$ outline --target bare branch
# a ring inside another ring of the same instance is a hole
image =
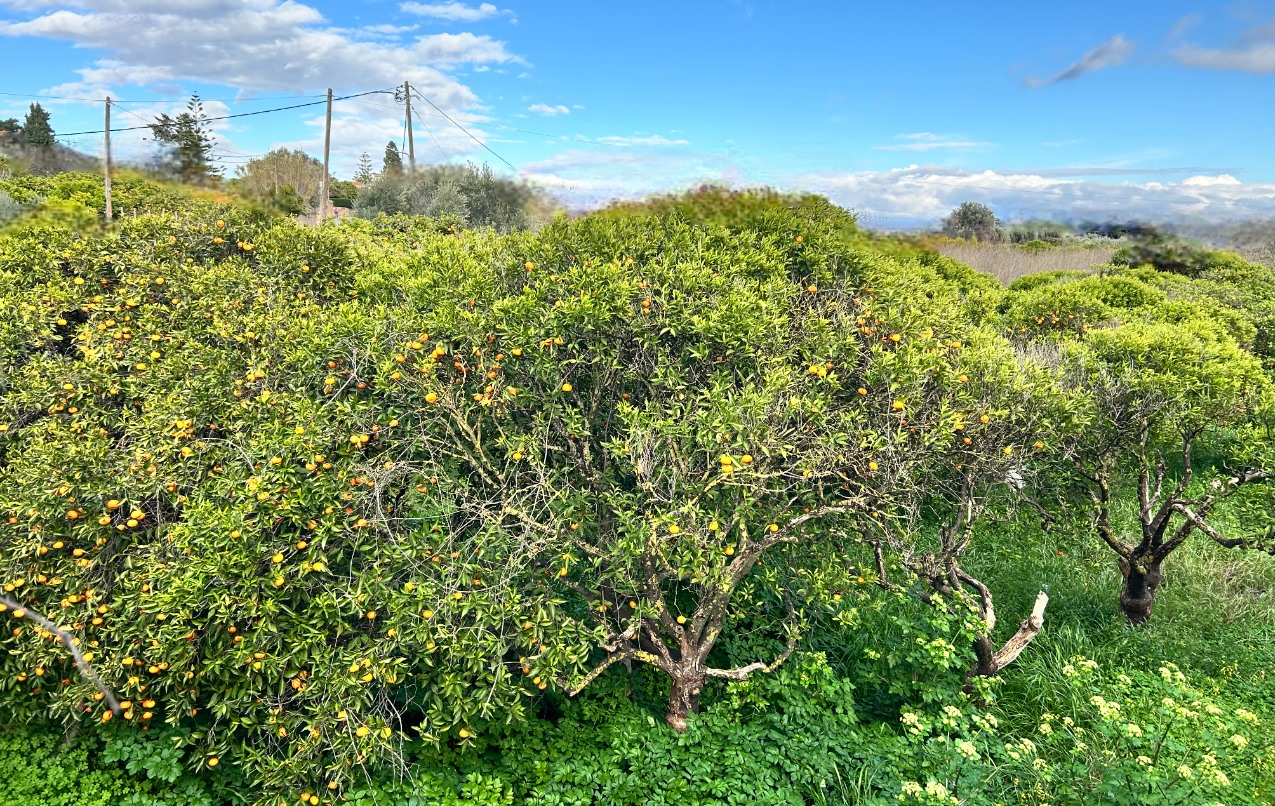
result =
[[[6,596],[0,595],[0,604],[13,611],[14,617],[24,618],[31,621],[59,638],[71,653],[82,674],[103,694],[105,701],[112,712],[119,715],[120,709],[118,701],[93,670],[80,651],[73,637],[44,616],[18,603]]]
[[[993,674],[997,672],[1014,661],[1041,630],[1043,626],[1043,616],[1050,597],[1042,590],[1038,595],[1031,613],[1020,625],[1016,632],[992,658]]]
[[[1208,523],[1188,506],[1180,505],[1177,510],[1182,513],[1194,527],[1203,532],[1217,543],[1226,548],[1257,549],[1275,555],[1275,530],[1268,532],[1263,539],[1252,537],[1228,538],[1223,535]],[[1264,542],[1269,545],[1263,546],[1259,544]]]
[[[1096,475],[1097,484],[1092,496],[1097,506],[1096,526],[1099,535],[1107,545],[1121,557],[1128,558],[1133,554],[1133,548],[1119,541],[1110,522],[1110,499],[1109,476],[1105,469]]]
[[[785,649],[772,663],[768,664],[757,662],[733,669],[728,670],[708,668],[704,672],[706,676],[740,681],[745,680],[754,672],[772,672],[790,657],[798,642],[798,635],[794,630],[789,637]]]
[[[978,591],[980,602],[979,606],[980,614],[986,625],[986,631],[989,635],[994,631],[996,623],[996,617],[991,593],[987,586],[979,580],[970,575],[958,566],[954,566],[954,571],[958,579]]]

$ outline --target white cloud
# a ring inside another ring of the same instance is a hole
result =
[[[953,139],[945,135],[939,135],[929,132],[921,132],[896,135],[896,139],[907,141],[888,145],[875,146],[875,150],[892,151],[907,151],[924,152],[937,149],[967,149],[992,147],[991,143],[975,141]]]
[[[562,105],[553,106],[541,103],[537,103],[528,107],[528,111],[539,115],[546,116],[568,115],[572,110],[566,106]]]
[[[10,9],[7,20],[0,20],[0,37],[19,36],[62,41],[101,55],[76,71],[80,80],[59,86],[57,94],[80,98],[129,97],[128,87],[142,87],[149,91],[184,96],[190,83],[223,85],[242,98],[257,94],[314,94],[332,86],[337,95],[398,86],[405,80],[481,138],[486,134],[470,125],[484,119],[474,114],[483,108],[477,94],[449,71],[461,66],[486,67],[523,61],[498,40],[473,33],[440,33],[404,41],[394,39],[416,27],[383,24],[350,29],[332,26],[317,9],[296,0],[0,0],[0,8]],[[367,126],[342,123],[347,139],[341,140],[334,122],[334,166],[340,171],[345,150],[380,155],[388,138],[400,134],[403,120],[389,109],[379,118],[362,107]],[[446,123],[434,134],[450,153],[464,154],[476,144],[463,135],[466,145],[447,131],[455,128]],[[248,117],[244,130],[273,125]],[[392,101],[375,97],[362,99],[393,107]],[[438,152],[427,136],[423,144]]]
[[[663,146],[688,145],[690,141],[683,139],[669,139],[659,135],[649,136],[606,136],[594,138],[596,142],[622,146]]]
[[[1166,37],[1170,41],[1175,41],[1181,38],[1193,28],[1200,24],[1203,20],[1203,16],[1198,13],[1190,13],[1178,19],[1170,28]]]
[[[1182,46],[1174,51],[1174,57],[1181,66],[1215,70],[1245,72],[1260,75],[1268,75],[1275,74],[1275,42],[1260,42],[1241,48],[1208,48],[1191,45]]]
[[[488,3],[482,3],[476,7],[468,6],[460,2],[434,3],[407,2],[400,4],[400,10],[406,13],[451,21],[475,22],[498,15],[500,11],[495,5]]]
[[[392,139],[399,145],[407,162],[407,145],[403,138],[403,119],[401,110],[381,101],[372,106],[358,98],[334,104],[331,145],[332,172],[339,177],[349,177],[354,171],[360,154],[366,150],[378,170],[388,141]],[[428,123],[427,129],[418,121],[414,128],[414,147],[418,165],[445,163],[472,156],[483,149],[479,144],[446,120],[426,109],[420,112],[420,118]],[[313,155],[322,154],[324,118],[321,106],[318,112],[305,118],[301,124],[308,130],[303,137],[275,141],[270,147],[300,148]],[[484,142],[490,142],[488,135],[480,129],[485,117],[470,113],[449,112],[459,123]]]
[[[450,66],[468,63],[501,63],[519,61],[500,41],[467,33],[426,36],[406,45],[369,42],[326,24],[318,10],[293,0],[94,0],[77,11],[55,8],[54,0],[21,0],[21,7],[8,5],[37,14],[24,20],[0,22],[0,36],[25,36],[69,42],[104,54],[94,65],[79,70],[83,83],[107,86],[169,84],[197,81],[220,84],[243,90],[312,91],[331,86],[338,91],[397,86],[405,77],[443,106],[456,109],[477,105],[475,94],[444,71]]]
[[[1030,87],[1039,87],[1076,79],[1086,74],[1122,64],[1130,58],[1135,50],[1133,44],[1125,39],[1122,33],[1117,35],[1085,53],[1081,59],[1053,77],[1046,79],[1031,77],[1026,80],[1026,85]]]
[[[564,151],[545,160],[521,166],[519,173],[521,177],[553,191],[571,209],[585,209],[598,206],[617,199],[629,199],[678,190],[708,182],[731,185],[738,184],[744,176],[738,166],[722,157],[679,150],[642,151],[635,149],[595,148]]]
[[[1242,184],[1238,179],[1233,176],[1225,174],[1214,176],[1193,176],[1181,181],[1183,186],[1203,187],[1238,186]]]
[[[1180,65],[1194,68],[1246,72],[1259,75],[1275,74],[1275,19],[1255,26],[1246,31],[1233,43],[1225,47],[1211,48],[1186,43],[1174,50],[1173,56]]]
[[[541,161],[522,166],[519,175],[554,192],[572,209],[589,209],[612,201],[685,190],[709,181],[734,187],[768,185],[782,190],[819,193],[860,214],[866,226],[900,229],[934,226],[964,200],[988,203],[1005,220],[1050,218],[1067,220],[1232,221],[1245,218],[1266,219],[1275,217],[1275,184],[1246,184],[1224,170],[1193,167],[1144,169],[1090,167],[977,171],[937,165],[915,165],[883,171],[837,172],[798,174],[765,173],[755,166],[746,169],[729,157],[688,150],[570,149]],[[1165,180],[1174,173],[1185,178]]]
[[[1195,176],[1176,182],[1111,183],[1045,176],[1040,173],[978,172],[935,166],[911,166],[890,171],[816,174],[790,178],[789,186],[823,193],[839,204],[885,220],[899,220],[898,226],[928,226],[936,223],[964,200],[988,203],[1003,219],[1048,218],[1111,220],[1233,220],[1246,217],[1267,218],[1275,215],[1275,184],[1244,184],[1231,175]]]
[[[419,29],[420,25],[407,25],[378,24],[363,26],[355,32],[368,37],[377,38],[383,38],[398,39],[403,34]]]

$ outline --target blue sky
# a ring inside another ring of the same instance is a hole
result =
[[[138,127],[158,112],[176,112],[193,90],[204,95],[209,115],[232,114],[303,102],[331,87],[340,95],[387,88],[406,79],[508,163],[512,169],[423,102],[415,129],[418,162],[478,160],[542,184],[575,208],[712,181],[823,192],[879,227],[928,224],[967,198],[989,203],[1005,218],[1040,216],[1234,219],[1275,213],[1275,2],[1105,2],[970,4],[707,0],[703,2],[401,2],[337,3],[326,0],[0,0],[1,91],[0,117],[21,116],[32,95],[121,99],[113,125]],[[224,121],[217,125],[219,153],[231,174],[235,164],[280,145],[321,153],[322,106]],[[333,129],[333,173],[348,177],[363,150],[378,163],[387,140],[402,138],[402,110],[388,94],[338,102]],[[101,104],[44,98],[60,133],[101,129]],[[115,139],[125,157],[145,154],[144,132],[122,132]],[[96,134],[69,139],[85,151],[100,147]]]

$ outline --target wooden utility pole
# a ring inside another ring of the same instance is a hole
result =
[[[414,145],[413,136],[411,104],[411,97],[410,82],[404,81],[404,94],[406,105],[406,124],[409,164],[409,174],[414,173],[415,167]]]
[[[332,89],[328,88],[327,95],[323,166],[323,173],[320,192],[319,219],[319,224],[327,217],[329,201],[329,168],[332,110],[333,94]]]
[[[111,177],[111,138],[110,134],[111,100],[108,95],[105,100],[104,150],[104,184],[105,206],[105,219],[108,224],[113,219]]]

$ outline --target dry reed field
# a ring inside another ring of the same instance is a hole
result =
[[[1003,244],[964,243],[946,241],[931,244],[937,251],[993,276],[1005,284],[1025,275],[1039,272],[1066,269],[1077,269],[1086,270],[1094,265],[1108,262],[1116,250],[1115,246],[1063,247],[1037,252],[1026,250],[1017,245]]]

